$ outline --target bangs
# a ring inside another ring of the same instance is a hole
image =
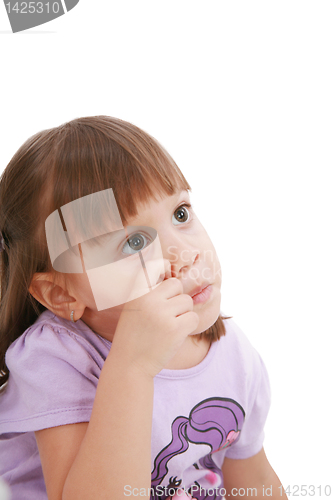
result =
[[[138,205],[147,203],[152,199],[156,201],[166,195],[172,195],[181,190],[191,190],[190,186],[174,161],[161,145],[152,137],[133,125],[118,119],[106,117],[88,117],[72,121],[60,127],[58,138],[55,148],[54,160],[51,169],[53,173],[52,177],[54,210],[72,201],[88,195],[112,188],[122,222],[127,226],[128,219],[138,214]],[[82,214],[86,224],[92,223],[96,224],[96,220],[103,222],[105,213],[96,214],[92,206]]]

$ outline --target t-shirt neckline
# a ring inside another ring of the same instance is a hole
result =
[[[196,365],[190,368],[180,369],[168,369],[166,368],[161,370],[156,376],[158,378],[167,378],[172,379],[189,378],[197,375],[207,368],[211,362],[216,352],[218,341],[216,341],[211,344],[208,352],[202,361]]]

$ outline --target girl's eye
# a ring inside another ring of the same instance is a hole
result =
[[[178,208],[175,211],[173,215],[173,223],[176,225],[181,224],[188,221],[190,215],[186,205],[183,205]]]
[[[133,254],[143,249],[148,243],[147,238],[141,233],[135,233],[127,240],[123,247],[122,252],[128,254]]]

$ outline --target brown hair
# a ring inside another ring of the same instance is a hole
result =
[[[65,204],[86,195],[109,188],[113,190],[124,226],[127,218],[137,215],[137,203],[155,199],[154,193],[173,195],[177,189],[191,190],[190,186],[171,157],[155,139],[137,127],[123,120],[102,116],[75,119],[58,127],[37,133],[22,145],[3,172],[0,182],[0,227],[5,243],[5,249],[0,256],[1,301],[0,306],[0,386],[8,379],[9,373],[5,363],[5,353],[11,343],[31,325],[45,309],[28,291],[34,272],[49,272],[52,268],[47,247],[44,224],[48,215]],[[196,337],[209,336],[212,343],[226,333],[221,314],[214,325]]]

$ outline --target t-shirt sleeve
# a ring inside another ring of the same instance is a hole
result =
[[[14,342],[7,351],[6,362],[10,372],[8,384],[0,398],[0,433],[34,431],[50,427],[80,422],[89,421],[92,409],[100,373],[104,360],[86,339],[71,331],[46,324],[41,324],[32,327]]]
[[[238,459],[246,459],[256,454],[261,450],[264,440],[264,427],[270,406],[271,398],[269,379],[266,368],[259,354],[247,341],[249,352],[247,355],[247,374],[246,379],[247,401],[245,413],[245,417],[239,439],[232,446],[228,448],[225,456],[229,458]]]

